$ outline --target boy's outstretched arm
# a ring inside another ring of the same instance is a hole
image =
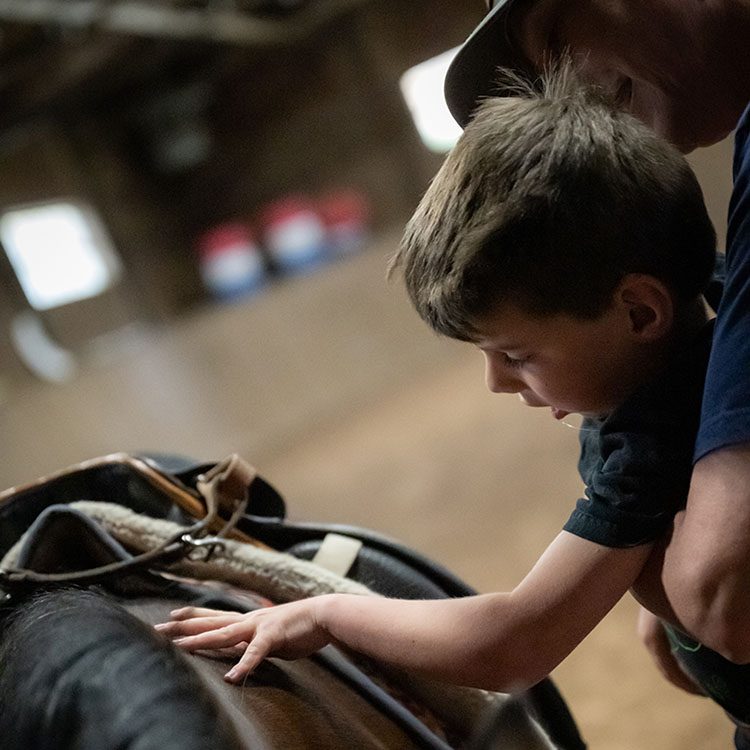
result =
[[[175,620],[156,626],[187,650],[226,648],[248,643],[240,662],[226,675],[230,681],[240,680],[268,656],[295,658],[309,654],[329,643],[338,643],[381,661],[440,680],[507,692],[525,689],[542,679],[574,649],[635,581],[649,553],[650,545],[624,549],[606,548],[562,531],[519,585],[511,593],[497,593],[454,599],[418,601],[332,594],[244,614],[185,608],[174,613]]]

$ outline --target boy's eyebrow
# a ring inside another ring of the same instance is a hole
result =
[[[481,350],[496,350],[508,352],[521,351],[528,348],[520,343],[516,343],[511,340],[494,339],[490,340],[486,339],[478,338],[474,342],[477,347]]]

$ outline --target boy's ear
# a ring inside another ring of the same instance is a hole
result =
[[[656,277],[646,274],[628,274],[622,280],[615,294],[629,318],[630,332],[645,341],[657,340],[670,333],[674,323],[674,300],[667,286]]]

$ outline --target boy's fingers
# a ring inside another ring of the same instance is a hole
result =
[[[215,609],[189,606],[187,607],[180,608],[170,611],[170,617],[175,620],[183,620],[198,617],[216,616],[218,615],[227,614],[227,610],[219,610]]]
[[[254,672],[261,662],[267,657],[271,650],[271,644],[260,638],[256,638],[253,642],[249,644],[236,665],[225,674],[225,679],[230,682],[236,683]]]
[[[243,641],[251,641],[253,636],[253,629],[249,627],[247,623],[240,622],[209,630],[192,635],[187,635],[175,639],[174,643],[185,650],[190,651],[232,647]]]
[[[239,659],[247,646],[247,643],[242,643],[235,646],[217,649],[203,649],[203,652],[207,655],[223,659]]]
[[[223,613],[218,616],[202,616],[184,620],[176,620],[163,623],[158,623],[153,627],[158,631],[164,633],[172,637],[193,635],[214,629],[222,628],[237,622],[239,616],[232,613]]]

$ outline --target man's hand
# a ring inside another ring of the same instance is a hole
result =
[[[665,631],[659,619],[645,608],[641,607],[638,619],[638,634],[653,658],[659,670],[668,681],[677,687],[689,693],[697,695],[705,695],[702,691],[690,677],[683,671],[672,653],[670,644]]]
[[[174,639],[175,644],[186,651],[235,649],[244,646],[244,651],[237,664],[224,676],[228,682],[238,682],[254,671],[266,657],[273,656],[285,659],[294,659],[310,655],[328,644],[332,638],[319,624],[317,617],[317,597],[305,600],[243,613],[191,607],[171,611],[172,621],[155,625],[156,629]]]

